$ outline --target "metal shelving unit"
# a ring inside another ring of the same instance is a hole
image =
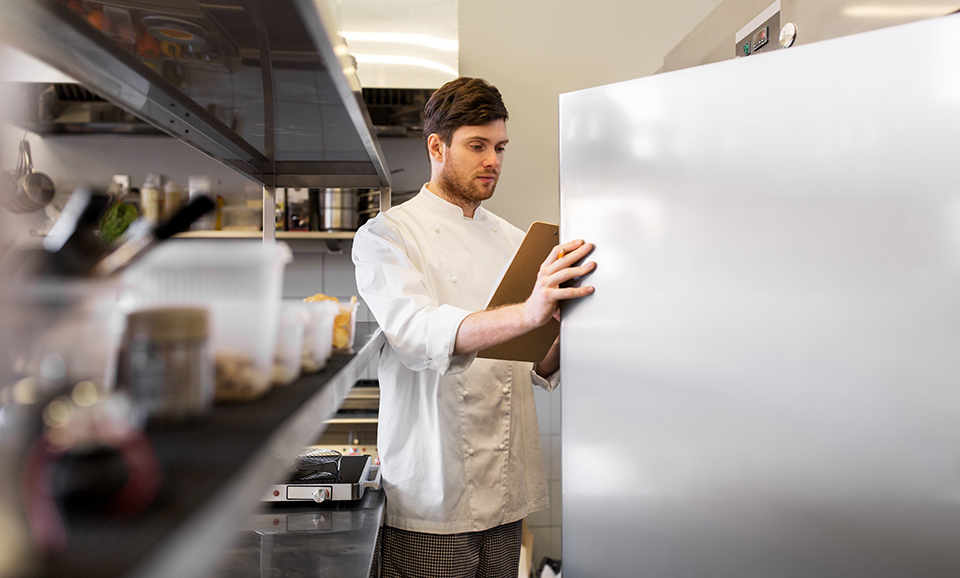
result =
[[[320,239],[331,243],[353,238],[353,232],[274,232],[274,192],[277,187],[367,187],[380,189],[380,210],[391,207],[390,176],[365,107],[352,60],[342,49],[327,0],[113,0],[79,3],[62,0],[32,0],[5,3],[0,29],[3,41],[66,73],[97,95],[262,185],[264,231],[190,232],[184,238]],[[357,354],[333,357],[325,371],[273,391],[257,403],[216,408],[203,422],[182,430],[162,429],[147,432],[166,477],[164,500],[146,516],[119,525],[102,521],[73,530],[68,550],[38,560],[40,576],[207,577],[244,518],[257,507],[260,493],[292,464],[300,450],[319,435],[385,340],[375,324],[358,323]],[[139,42],[123,44],[110,26],[98,25],[79,11],[94,5],[107,6],[128,16],[137,35],[152,29],[174,31],[158,55],[144,50]]]
[[[192,40],[173,39],[160,45],[165,52],[157,55],[138,44],[124,44],[108,25],[96,26],[76,10],[79,4],[60,0],[9,3],[0,22],[0,36],[6,42],[68,74],[97,95],[263,185],[264,214],[272,217],[275,187],[368,187],[381,189],[380,210],[390,208],[390,173],[379,147],[356,74],[355,66],[337,32],[328,0],[123,0],[104,0],[100,3],[128,16],[133,31],[186,27]],[[272,224],[265,223],[265,241],[274,238]]]

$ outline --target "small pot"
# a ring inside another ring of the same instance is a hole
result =
[[[17,173],[13,186],[8,182],[3,183],[8,192],[5,202],[6,208],[15,213],[26,213],[39,210],[46,206],[52,199],[55,193],[53,181],[45,174],[33,171],[32,158],[28,141],[24,138],[20,141]],[[7,180],[7,173],[3,178]]]
[[[358,221],[357,192],[362,189],[348,188],[326,188],[324,192],[320,208],[321,218],[320,229],[325,231],[342,230],[356,230]]]

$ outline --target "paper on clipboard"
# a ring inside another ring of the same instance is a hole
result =
[[[535,285],[539,268],[550,252],[559,242],[559,229],[558,225],[538,221],[531,224],[521,244],[502,277],[488,304],[487,309],[523,302],[529,297]],[[539,362],[546,354],[560,332],[560,323],[552,318],[547,324],[502,344],[480,351],[477,357],[515,361]]]

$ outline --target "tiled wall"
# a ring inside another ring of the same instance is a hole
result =
[[[540,441],[544,464],[544,470],[547,475],[550,499],[550,508],[532,515],[528,519],[528,525],[534,536],[534,568],[538,567],[544,556],[560,560],[562,551],[561,532],[562,511],[561,456],[561,396],[559,390],[549,392],[535,387],[534,393],[540,433]]]

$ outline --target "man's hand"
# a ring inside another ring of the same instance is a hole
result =
[[[579,240],[555,246],[541,267],[534,290],[527,301],[494,309],[475,312],[465,317],[457,332],[454,349],[456,355],[473,353],[503,343],[543,325],[552,317],[559,319],[558,302],[585,296],[594,292],[594,287],[558,288],[559,284],[586,274],[595,269],[596,265],[593,261],[577,267],[570,266],[589,254],[594,246]],[[540,363],[540,369],[547,371],[559,364],[559,348],[555,347],[555,357],[549,355]]]
[[[594,286],[587,286],[560,288],[559,284],[587,274],[595,269],[596,263],[591,261],[577,267],[571,266],[586,257],[593,249],[594,245],[579,239],[554,247],[540,268],[535,286],[530,296],[523,304],[524,316],[527,323],[534,327],[542,326],[558,313],[560,301],[583,297],[594,293]]]

